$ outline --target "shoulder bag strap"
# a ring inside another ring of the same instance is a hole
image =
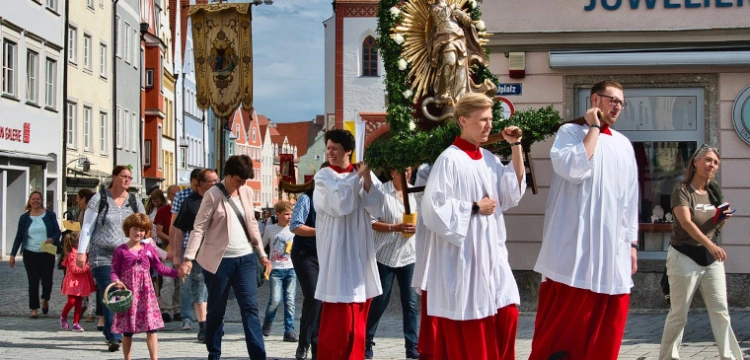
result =
[[[231,196],[228,193],[224,185],[220,182],[214,185],[221,190],[227,201],[232,208],[238,219],[242,227],[249,242],[251,238],[245,220],[236,204],[231,200]]]

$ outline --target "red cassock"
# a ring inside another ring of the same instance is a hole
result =
[[[317,355],[319,359],[334,360],[362,360],[364,357],[367,317],[372,299],[368,299],[363,303],[333,303],[323,302],[320,317],[319,342]]]
[[[514,303],[498,310],[496,315],[481,319],[460,321],[443,318],[437,318],[437,335],[435,339],[434,360],[457,360],[461,359],[482,360],[515,360],[515,343],[519,311]]]
[[[560,353],[560,359],[579,360],[617,360],[629,308],[629,294],[613,295],[597,293],[584,289],[575,288],[548,279],[541,284],[531,355],[528,360],[548,360],[552,354]],[[564,351],[568,356],[562,356]]]

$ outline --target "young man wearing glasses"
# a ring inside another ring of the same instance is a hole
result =
[[[543,275],[539,298],[532,349],[530,360],[563,359],[617,359],[627,317],[630,289],[633,285],[631,277],[637,269],[638,205],[638,190],[637,167],[631,143],[625,136],[611,128],[625,106],[622,86],[614,81],[601,81],[591,88],[591,106],[582,117],[562,125],[557,134],[550,155],[554,171],[546,208],[542,245],[535,270]]]

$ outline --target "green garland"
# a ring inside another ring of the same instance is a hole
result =
[[[390,126],[389,136],[379,137],[365,151],[365,160],[371,168],[382,170],[391,168],[400,169],[425,163],[433,163],[437,158],[454,140],[461,133],[458,125],[452,122],[437,127],[427,132],[414,127],[413,106],[411,96],[411,80],[406,77],[410,69],[399,70],[398,62],[401,57],[401,46],[391,37],[392,31],[401,20],[402,16],[399,11],[392,11],[401,5],[401,0],[380,0],[378,12],[378,45],[385,69],[385,88],[388,102],[386,121]],[[496,101],[493,107],[493,134],[510,125],[518,125],[524,131],[523,141],[526,151],[535,141],[542,141],[554,133],[555,126],[560,123],[560,116],[551,106],[538,110],[517,111],[512,118],[507,120],[502,117],[502,104]],[[488,79],[498,85],[499,81],[486,66],[474,65],[472,71],[476,84]],[[497,146],[492,147],[493,152],[502,155],[510,155],[510,149],[506,141]],[[470,15],[474,21],[478,21],[482,14],[477,4],[470,9]]]

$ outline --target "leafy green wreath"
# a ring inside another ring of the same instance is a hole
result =
[[[454,121],[429,129],[422,129],[418,126],[430,120],[420,121],[414,117],[415,111],[412,102],[411,80],[408,76],[410,65],[401,60],[401,45],[404,40],[390,36],[403,17],[400,11],[401,0],[380,0],[378,12],[378,45],[386,73],[385,82],[387,102],[387,112],[386,121],[390,127],[389,133],[376,139],[365,151],[365,160],[372,169],[385,170],[391,168],[399,170],[424,163],[433,163],[437,158],[454,140],[460,133],[460,128]],[[533,143],[544,140],[554,133],[561,120],[560,115],[551,105],[540,109],[530,109],[518,111],[509,119],[504,119],[502,113],[502,104],[496,100],[493,109],[493,134],[510,125],[519,126],[523,131],[522,146],[527,153]],[[471,71],[476,84],[488,79],[498,85],[499,81],[486,66],[474,65]],[[466,4],[473,21],[479,21],[482,14],[477,3],[483,0],[469,0]],[[487,148],[501,156],[509,156],[511,152],[508,142],[501,142]],[[486,54],[489,59],[489,51],[485,49]]]

